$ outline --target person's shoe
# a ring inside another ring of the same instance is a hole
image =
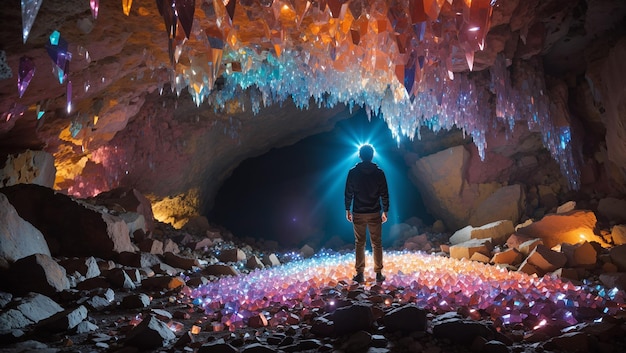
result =
[[[355,281],[359,283],[361,283],[365,282],[363,273],[361,272],[359,272],[353,277],[353,281]]]
[[[376,273],[376,282],[380,283],[381,282],[385,281],[386,277],[381,273],[380,272]]]

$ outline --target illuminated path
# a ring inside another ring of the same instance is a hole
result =
[[[600,317],[604,314],[614,314],[624,309],[624,293],[615,289],[608,290],[600,286],[576,286],[556,278],[531,276],[472,261],[461,261],[444,257],[410,252],[386,252],[384,256],[386,281],[381,285],[377,285],[370,280],[362,287],[369,296],[375,296],[385,304],[410,302],[433,312],[445,312],[465,308],[479,317],[492,319],[501,324],[522,323],[531,329],[547,324],[565,327],[578,323],[578,317],[584,316],[587,320]],[[186,292],[195,298],[194,304],[204,307],[209,320],[213,318],[222,321],[214,322],[215,329],[222,329],[221,323],[232,329],[245,326],[248,318],[262,314],[268,319],[270,325],[284,324],[289,313],[275,308],[285,307],[294,312],[305,312],[311,308],[328,308],[334,304],[335,299],[345,298],[348,291],[359,288],[350,280],[354,273],[354,254],[323,254],[310,259],[296,261],[272,268],[254,271],[247,275],[223,278]],[[368,253],[367,263],[371,272],[372,258]]]

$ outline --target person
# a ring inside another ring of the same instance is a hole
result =
[[[349,171],[346,182],[345,191],[345,207],[347,220],[353,224],[353,228],[355,240],[355,266],[356,274],[352,279],[360,283],[364,283],[366,231],[369,227],[370,239],[374,260],[374,268],[377,282],[383,282],[386,277],[382,274],[383,264],[382,239],[382,224],[387,221],[387,215],[389,208],[389,198],[387,182],[384,172],[373,162],[374,149],[371,145],[367,144],[360,147],[359,154],[361,161]],[[350,210],[352,205],[352,213]]]

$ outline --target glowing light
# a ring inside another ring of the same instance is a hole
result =
[[[474,27],[472,27],[468,29],[468,31],[473,32],[479,31],[480,29],[480,27],[476,26]]]

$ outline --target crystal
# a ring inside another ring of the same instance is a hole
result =
[[[72,110],[72,82],[70,79],[67,83],[66,90],[66,98],[67,102],[66,103],[66,110],[68,114],[70,114]]]
[[[19,62],[18,77],[18,88],[19,96],[21,99],[30,83],[34,75],[35,71],[35,65],[32,58],[25,56],[21,57]]]
[[[193,21],[194,17],[195,5],[195,0],[175,0],[175,8],[180,22],[182,26],[187,38],[190,38]],[[234,3],[235,1],[231,1]]]
[[[122,5],[124,14],[127,16],[129,16],[132,4],[132,0],[122,0]]]
[[[30,32],[39,10],[43,1],[44,0],[21,0],[22,24],[22,29],[23,41],[25,44],[29,36]]]
[[[68,44],[60,35],[59,31],[54,31],[49,38],[49,42],[45,44],[48,54],[54,63],[53,70],[57,76],[60,83],[64,82],[69,72],[69,62],[71,61],[72,57],[71,53],[68,50]]]
[[[98,15],[99,7],[99,0],[90,0],[90,7],[93,19],[97,19]]]

